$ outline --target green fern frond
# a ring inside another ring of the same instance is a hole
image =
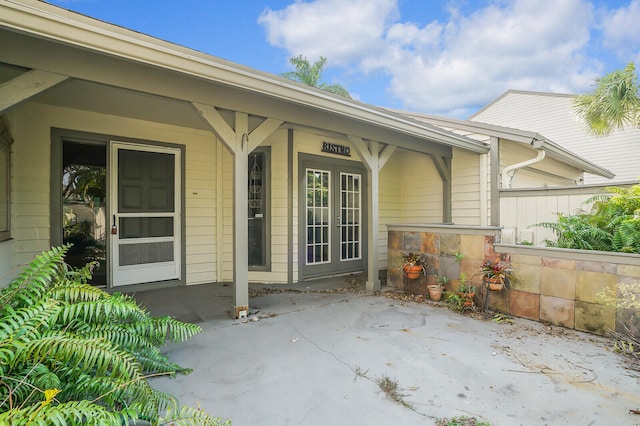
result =
[[[231,424],[229,420],[224,421],[219,418],[212,417],[199,408],[186,407],[182,406],[176,411],[171,411],[167,412],[167,415],[159,420],[160,425],[191,426],[203,425],[204,426],[230,426]]]
[[[153,340],[141,334],[136,332],[135,328],[130,324],[106,323],[90,324],[82,323],[74,332],[86,338],[102,338],[111,342],[117,345],[122,349],[133,352],[142,348],[151,347],[158,344]]]
[[[14,341],[25,341],[30,340],[39,336],[40,332],[54,323],[58,315],[60,308],[56,302],[52,300],[39,300],[33,306],[22,308],[16,310],[7,306],[3,312],[3,319],[0,323],[0,340],[3,341],[9,340]]]
[[[22,409],[18,408],[9,410],[0,414],[0,424],[15,425],[60,426],[68,426],[83,425],[93,426],[116,425],[126,425],[139,419],[135,411],[131,409],[125,409],[117,411],[111,411],[97,404],[85,400],[83,401],[71,401],[59,404],[52,403],[45,405],[38,404]]]
[[[613,238],[613,245],[616,250],[629,253],[640,253],[640,218],[633,218],[625,221],[617,228]]]
[[[121,350],[115,345],[103,339],[90,339],[74,338],[61,335],[57,336],[49,336],[27,343],[24,350],[20,352],[19,356],[26,360],[33,360],[47,365],[49,360],[53,359],[57,362],[75,365],[82,365],[84,369],[98,375],[105,375],[108,371],[130,380],[140,375],[140,368],[131,354]]]
[[[69,303],[73,303],[95,301],[108,297],[108,293],[101,289],[85,283],[81,283],[66,279],[61,282],[61,283],[50,288],[46,294],[46,297],[56,300],[64,301]]]
[[[147,373],[172,373],[171,376],[175,376],[175,373],[182,373],[187,374],[192,372],[192,369],[184,368],[175,363],[171,362],[168,357],[160,352],[158,348],[154,347],[149,347],[133,353],[141,365],[144,372]]]
[[[132,404],[129,407],[136,410],[139,414],[141,419],[145,420],[156,426],[157,424],[161,413],[170,412],[175,412],[180,408],[177,399],[171,394],[158,391],[154,389],[151,389],[152,395],[144,401],[140,401]]]
[[[166,316],[151,319],[155,328],[164,332],[165,339],[175,342],[179,342],[186,341],[202,331],[201,327],[197,325],[183,322],[171,317]]]
[[[87,323],[95,323],[115,321],[124,322],[142,321],[146,319],[147,315],[135,302],[111,297],[94,301],[80,302],[63,305],[59,318],[61,322],[67,323],[73,320],[77,319]]]
[[[61,274],[65,269],[63,259],[70,246],[67,245],[59,247],[55,247],[46,252],[41,253],[28,265],[23,270],[16,278],[12,280],[8,286],[0,291],[0,308],[10,302],[12,306],[28,306],[38,301],[47,290],[52,283],[59,279]]]

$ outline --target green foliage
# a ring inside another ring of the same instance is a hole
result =
[[[640,127],[640,98],[638,94],[639,88],[634,64],[630,63],[622,70],[617,70],[596,80],[596,88],[590,93],[576,97],[575,102],[575,110],[584,120],[590,132],[599,136],[609,135],[614,129],[621,129],[626,125]]]
[[[458,416],[459,417],[454,417],[450,419],[439,419],[436,423],[437,426],[491,426],[491,423],[484,421],[479,420],[474,417]]]
[[[474,299],[476,291],[476,287],[467,285],[465,284],[466,278],[465,274],[461,273],[460,286],[457,292],[447,292],[445,303],[452,309],[460,312],[473,311],[476,309]]]
[[[557,238],[555,242],[549,240],[545,240],[545,244],[550,247],[568,248],[586,250],[602,250],[606,251],[611,245],[611,235],[605,231],[592,224],[590,220],[590,215],[586,214],[566,215],[558,212],[557,217],[557,222],[545,222],[534,225],[553,230]]]
[[[174,396],[151,389],[146,375],[172,374],[191,371],[171,362],[159,349],[167,340],[182,342],[202,330],[198,326],[181,322],[171,318],[153,318],[130,297],[120,294],[110,294],[89,285],[92,264],[79,270],[70,270],[63,260],[69,246],[62,246],[41,254],[0,293],[0,424],[65,425],[86,424],[90,425],[125,424],[141,419],[154,425],[167,423],[197,425],[218,425],[220,421],[199,410],[180,407]]]
[[[546,222],[535,225],[554,230],[557,238],[555,242],[545,240],[546,246],[587,250],[595,250],[617,252],[640,253],[640,185],[635,185],[629,188],[611,187],[607,189],[607,193],[593,197],[585,202],[587,204],[594,203],[590,213],[579,213],[572,215],[565,215],[558,212],[558,222]]]
[[[302,55],[289,58],[289,63],[295,67],[295,71],[286,72],[281,74],[281,76],[309,86],[314,87],[339,95],[349,98],[351,98],[346,88],[337,84],[328,84],[321,82],[322,72],[327,61],[327,58],[323,57],[311,64],[307,58]]]

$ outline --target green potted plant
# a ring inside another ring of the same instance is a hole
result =
[[[428,289],[431,299],[437,301],[441,299],[444,290],[446,285],[450,280],[447,276],[450,267],[456,263],[458,263],[462,260],[463,256],[461,253],[455,253],[455,261],[447,266],[442,273],[442,275],[436,275],[435,279],[436,283],[428,286]]]
[[[466,285],[466,274],[462,273],[460,275],[460,286],[457,291],[447,293],[446,303],[452,308],[458,311],[472,310],[475,308],[474,299],[476,292],[476,287],[471,285]]]
[[[502,260],[499,257],[493,260],[491,259],[486,260],[481,266],[480,270],[480,274],[488,288],[493,291],[500,291],[505,288],[510,288],[511,275],[513,271],[510,264]]]
[[[412,252],[406,253],[401,253],[402,261],[401,268],[405,274],[408,279],[415,279],[419,278],[421,274],[425,275],[428,267],[428,260],[426,256],[422,253]]]

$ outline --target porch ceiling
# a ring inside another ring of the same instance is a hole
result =
[[[188,102],[133,91],[79,80],[68,80],[34,97],[33,100],[51,105],[125,117],[153,122],[161,123],[203,130],[209,129],[202,119]]]

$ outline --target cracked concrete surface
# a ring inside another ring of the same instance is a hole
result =
[[[216,285],[142,292],[135,297],[155,315],[167,314],[198,321],[206,331],[185,344],[167,347],[172,359],[195,370],[191,375],[151,380],[153,387],[176,394],[182,404],[202,406],[210,414],[231,419],[234,426],[263,425],[432,425],[436,418],[465,415],[488,421],[495,425],[640,425],[640,416],[629,414],[629,410],[640,408],[637,375],[625,369],[623,359],[606,348],[610,345],[607,339],[518,319],[512,326],[470,318],[439,307],[353,293],[290,293],[261,295],[250,299],[254,314],[246,320],[231,320],[226,312],[230,305],[229,289]],[[408,408],[387,397],[374,381],[385,376],[397,381]]]

